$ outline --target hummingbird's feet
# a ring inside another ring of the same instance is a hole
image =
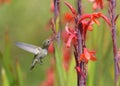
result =
[[[34,65],[31,65],[30,69],[31,71],[34,67]]]
[[[38,62],[40,64],[44,63],[43,62],[42,59],[39,59]]]
[[[34,59],[32,62],[30,69],[31,71],[33,69],[38,61],[38,59]]]

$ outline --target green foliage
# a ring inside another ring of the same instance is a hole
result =
[[[16,68],[17,78],[18,86],[24,86],[23,76],[20,65],[17,60],[16,64]]]
[[[67,75],[67,79],[66,86],[77,86],[77,76],[75,68],[75,60],[73,55],[70,63],[69,68]]]
[[[12,60],[10,53],[10,41],[8,33],[6,33],[5,36],[5,49],[2,57],[2,53],[0,56],[1,56],[2,67],[1,70],[2,82],[2,86],[17,86],[15,85],[19,86],[23,86],[23,82],[22,73],[20,67],[20,66],[17,61],[16,65],[16,69],[18,69],[14,71],[14,70],[13,66],[12,66],[14,62]],[[17,74],[17,78],[16,76]],[[17,83],[18,81],[18,85]]]
[[[57,76],[58,80],[57,80],[60,86],[66,86],[66,82],[65,84],[66,81],[66,79],[65,70],[63,69],[62,60],[62,55],[60,46],[56,46],[55,53],[56,64],[56,68]]]
[[[2,86],[10,86],[9,83],[6,73],[4,69],[4,68],[1,69],[2,81]]]

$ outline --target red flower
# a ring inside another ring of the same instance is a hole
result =
[[[83,30],[84,29],[88,29],[86,30],[92,31],[94,29],[92,28],[93,22],[86,21],[82,21]]]
[[[10,3],[11,0],[0,0],[0,4],[3,3]]]
[[[84,48],[83,53],[84,51],[84,53],[80,55],[80,57],[79,62],[84,61],[86,63],[88,63],[89,60],[96,61],[96,57],[95,56],[94,57],[95,53],[94,51],[88,51],[87,48]]]
[[[86,36],[87,30],[92,31],[93,30],[92,26],[93,22],[84,20],[83,22],[82,20],[82,30],[83,28],[82,33],[83,33],[82,36],[84,40],[86,40]]]
[[[72,7],[72,5],[65,1],[64,0],[65,5],[69,8],[74,15],[78,15],[77,14],[76,10]]]
[[[79,25],[83,20],[84,20],[88,18],[91,19],[88,21],[93,22],[99,25],[100,24],[98,20],[97,19],[101,17],[107,22],[109,26],[111,25],[110,21],[107,17],[102,14],[103,13],[97,12],[99,13],[95,13],[82,15],[78,22]]]
[[[103,9],[104,4],[103,0],[90,0],[88,1],[93,2],[93,8],[94,10],[99,9]]]
[[[50,7],[50,11],[53,12],[54,12],[54,4],[53,0],[51,0]]]
[[[69,67],[69,63],[71,58],[71,48],[69,48],[63,47],[63,65],[66,71],[67,71]]]
[[[76,32],[74,29],[68,28],[68,26],[67,24],[65,28],[67,35],[66,33],[67,37],[67,43],[66,41],[67,48],[69,48],[71,43],[71,42],[75,43],[77,39]]]
[[[67,12],[67,13],[64,14],[64,21],[70,23],[68,22],[73,22],[74,17],[73,16],[72,14]]]
[[[103,9],[103,4],[104,6],[103,0],[95,0],[93,5],[93,9],[98,9],[96,8],[100,9],[99,8]]]

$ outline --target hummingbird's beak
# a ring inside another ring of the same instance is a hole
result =
[[[49,40],[52,41],[57,40],[59,37],[58,33],[57,35],[55,35]]]

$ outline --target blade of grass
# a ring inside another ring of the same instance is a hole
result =
[[[6,73],[4,68],[1,69],[2,81],[2,86],[10,86],[9,83]]]
[[[67,75],[67,85],[65,86],[77,86],[77,77],[75,67],[75,61],[73,56],[72,55],[72,60],[71,60],[69,69]]]
[[[15,84],[15,81],[12,71],[13,73],[12,68],[12,61],[10,57],[10,42],[8,32],[6,32],[5,35],[5,49],[3,55],[2,61],[3,67],[4,67],[6,72],[6,76],[8,77],[9,84],[12,86]]]
[[[20,86],[24,86],[23,78],[22,75],[23,77],[20,65],[18,61],[16,61],[16,72],[17,70],[16,74],[17,73],[18,85]]]
[[[94,86],[97,84],[95,82],[97,81],[97,77],[95,76],[96,74],[96,67],[97,69],[96,65],[97,66],[96,62],[90,62],[88,65],[88,76],[87,85],[90,86]],[[98,26],[96,25],[94,25],[94,31],[93,29],[92,34],[90,34],[92,38],[87,40],[89,40],[88,44],[90,48],[91,47],[96,49],[96,47],[97,43],[95,42],[98,36],[97,37],[98,34],[97,33],[98,31],[97,30]]]
[[[66,78],[65,70],[63,69],[62,60],[62,55],[60,46],[56,46],[55,50],[55,54],[56,66],[57,75],[59,83],[60,86],[65,86]]]
[[[2,60],[3,56],[3,55],[0,50],[0,60]]]
[[[88,79],[87,86],[95,86],[94,81],[95,83],[95,76],[96,70],[95,72],[96,68],[96,64],[92,62],[89,62],[88,67]]]

